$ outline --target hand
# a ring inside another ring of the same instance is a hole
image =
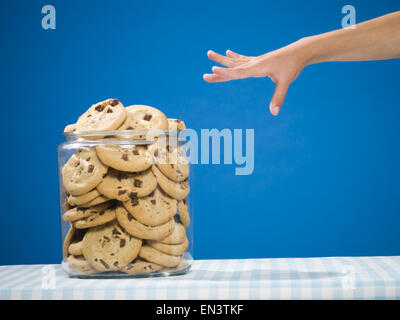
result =
[[[252,77],[269,77],[276,85],[274,94],[270,103],[270,111],[274,116],[278,115],[286,96],[287,91],[290,85],[297,77],[305,66],[306,59],[297,51],[301,47],[298,43],[294,43],[288,46],[257,57],[247,56],[242,55],[229,50],[226,51],[226,56],[214,52],[210,50],[207,54],[210,59],[228,68],[224,68],[215,66],[212,68],[213,74],[204,74],[203,79],[208,82],[221,82]]]

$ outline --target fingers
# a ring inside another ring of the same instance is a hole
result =
[[[231,58],[245,58],[245,56],[241,55],[230,50],[227,50],[226,53],[227,56]]]
[[[228,67],[232,67],[234,63],[233,63],[232,59],[226,56],[224,56],[215,52],[211,50],[210,49],[207,53],[208,58],[220,64]]]
[[[212,70],[216,76],[217,74],[219,82],[220,81],[227,81],[246,78],[250,76],[248,73],[248,68],[245,66],[236,67],[230,68],[225,68],[217,67],[213,66]]]
[[[290,83],[282,82],[278,82],[276,85],[275,89],[270,105],[270,111],[272,115],[277,116],[279,113],[285,99]]]
[[[216,82],[220,82],[225,81],[227,80],[223,80],[220,75],[214,74],[204,74],[203,77],[203,79],[207,82],[211,83]]]

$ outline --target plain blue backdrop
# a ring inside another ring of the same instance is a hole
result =
[[[269,79],[253,79],[217,84],[206,84],[201,76],[214,65],[205,56],[209,48],[221,53],[228,49],[250,55],[258,55],[285,45],[302,37],[341,28],[341,9],[348,1],[180,1],[20,1],[0,1],[1,124],[0,190],[1,200],[0,264],[56,263],[61,261],[61,245],[56,148],[63,140],[60,134],[66,124],[73,122],[93,103],[111,97],[119,98],[124,104],[147,104],[161,108],[169,116],[183,119],[193,129],[255,128],[255,170],[251,176],[235,176],[233,165],[195,166],[193,184],[195,259],[222,258],[389,255],[400,255],[400,155],[399,60],[355,63],[327,63],[308,67],[292,85],[279,117],[271,117],[267,111],[274,86]],[[399,1],[353,1],[359,22],[400,9]],[[41,8],[47,4],[54,5],[57,13],[56,30],[43,30]]]

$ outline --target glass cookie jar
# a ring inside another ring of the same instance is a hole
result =
[[[103,132],[76,132],[64,133],[66,140],[58,148],[60,203],[63,251],[62,265],[67,275],[90,278],[166,276],[186,273],[190,269],[193,259],[193,220],[190,196],[191,173],[189,160],[185,155],[187,142],[179,137],[179,131],[150,132],[126,130]]]

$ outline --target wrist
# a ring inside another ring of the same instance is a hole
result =
[[[308,37],[302,38],[292,44],[294,47],[295,53],[303,67],[319,62],[319,57],[316,50],[315,49],[315,44],[316,40],[314,36],[312,36]]]

